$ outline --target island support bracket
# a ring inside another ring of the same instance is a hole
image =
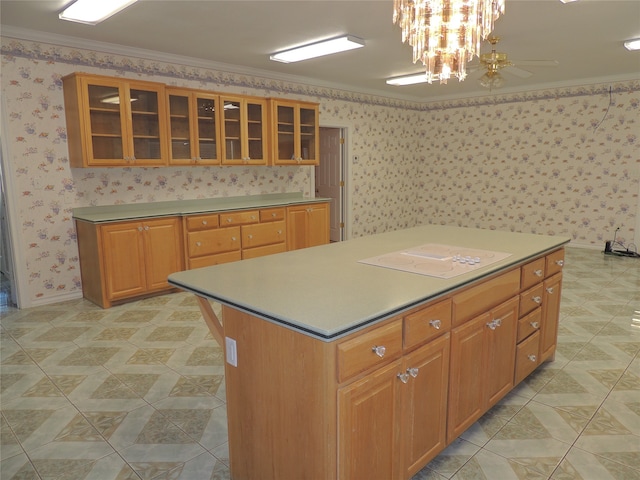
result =
[[[214,338],[220,346],[224,348],[224,335],[222,323],[218,318],[213,309],[209,300],[196,294],[199,307],[205,322]]]

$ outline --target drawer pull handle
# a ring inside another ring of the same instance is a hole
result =
[[[142,225],[141,227],[140,225],[138,228],[138,231],[142,231],[143,229]]]
[[[558,266],[562,267],[564,264],[564,260],[558,260],[555,262]]]
[[[250,239],[254,238],[253,237],[253,235],[249,234],[248,237]]]
[[[527,358],[532,362],[536,362],[537,358],[535,354],[529,354]]]
[[[277,234],[278,232],[278,235],[280,235],[282,234],[282,230],[278,230]]]
[[[251,218],[253,220],[257,219],[256,218],[255,215],[252,215]]]
[[[409,368],[408,367],[407,372],[411,377],[416,378],[418,374],[419,369],[414,367],[413,368]]]
[[[409,379],[409,375],[406,373],[398,373],[397,376],[397,378],[401,379],[399,380],[406,384],[407,383]]]
[[[553,294],[554,292],[554,288],[552,287],[547,288],[546,290],[549,294]]]
[[[275,213],[273,213],[271,214],[274,219],[277,215],[276,213]]]
[[[203,244],[199,241],[197,243],[196,241],[196,246],[199,247]]]
[[[234,243],[236,241],[236,237],[234,236],[232,236],[231,239]]]
[[[540,296],[534,296],[533,298],[532,296],[532,301],[538,304],[540,304],[542,300]]]
[[[499,318],[491,321],[486,324],[491,330],[495,330],[497,327],[501,326],[501,319]]]
[[[439,330],[441,327],[441,320],[437,319],[433,319],[435,320],[430,320],[429,323],[432,326],[437,330]]]
[[[533,272],[535,276],[542,277],[543,275],[543,271],[540,269],[538,269]]]
[[[372,350],[375,354],[381,358],[384,357],[386,350],[387,349],[383,346],[374,346],[373,345]]]
[[[530,324],[534,329],[538,329],[540,325],[539,322],[537,322],[533,321],[535,322],[530,322]]]
[[[231,218],[227,218],[227,222],[230,223],[232,222],[232,219]]]
[[[203,220],[202,223],[203,225],[207,225],[208,224],[207,220]]]

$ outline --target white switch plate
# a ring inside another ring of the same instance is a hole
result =
[[[235,339],[230,338],[225,336],[226,357],[226,361],[231,365],[237,368],[237,348]]]

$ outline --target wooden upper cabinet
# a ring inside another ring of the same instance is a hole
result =
[[[319,115],[318,104],[305,102],[271,99],[270,124],[272,129],[273,165],[319,165]]]
[[[220,100],[218,95],[214,94],[186,89],[169,88],[167,90],[169,121],[169,165],[216,165],[220,164],[221,155],[219,110]]]
[[[73,74],[63,78],[67,132],[71,167],[141,166],[163,166],[167,164],[167,150],[165,88],[163,84],[83,74]]]
[[[262,98],[242,96],[232,96],[220,95],[220,102],[222,106],[221,121],[221,135],[223,140],[221,152],[221,164],[226,165],[267,165],[267,100]]]

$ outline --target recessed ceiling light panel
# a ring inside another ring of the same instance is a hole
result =
[[[640,38],[635,38],[637,39],[633,39],[625,41],[624,44],[625,48],[626,48],[631,51],[638,50],[640,50]]]
[[[392,78],[386,80],[386,84],[397,86],[401,86],[410,85],[429,82],[427,76],[425,72],[420,72],[422,73]]]
[[[270,55],[270,59],[276,61],[286,63],[290,63],[309,59],[363,47],[365,44],[364,40],[350,35],[346,35],[340,37],[318,42],[287,50]]]
[[[65,8],[59,15],[59,19],[70,21],[92,25],[96,25],[129,6],[138,0],[77,0]]]

